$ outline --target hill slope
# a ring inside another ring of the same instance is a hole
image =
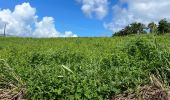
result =
[[[113,94],[117,94],[121,93],[125,91],[130,91],[146,84],[150,83],[150,75],[153,74],[161,80],[165,84],[169,87],[170,81],[170,36],[158,36],[144,35],[142,36],[114,37],[115,38],[56,38],[42,39],[30,38],[0,37],[0,80],[0,88],[5,89],[13,88],[10,84],[19,88],[15,90],[20,92],[18,93],[24,92],[26,98],[31,99],[74,99],[99,99],[108,98]]]

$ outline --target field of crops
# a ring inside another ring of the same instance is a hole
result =
[[[73,99],[82,100],[101,100],[109,98],[110,95],[117,94],[121,93],[125,91],[132,91],[138,87],[149,83],[150,81],[149,77],[153,74],[161,80],[166,86],[170,86],[170,36],[166,35],[162,36],[142,35],[144,36],[137,36],[98,38],[51,38],[47,39],[4,37],[0,37],[0,90],[6,89],[7,90],[15,89],[11,92],[20,91],[24,91],[24,95],[26,99],[31,99],[38,100],[36,99],[47,100],[52,99],[67,100],[75,100]]]

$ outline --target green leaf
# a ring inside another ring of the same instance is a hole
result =
[[[68,71],[72,73],[74,72],[71,70],[71,69],[64,65],[62,65],[62,69],[63,68]]]

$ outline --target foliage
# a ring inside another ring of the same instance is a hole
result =
[[[158,25],[153,22],[149,23],[147,27],[146,28],[144,24],[135,22],[127,26],[121,30],[117,32],[116,32],[111,36],[125,36],[133,34],[140,34],[147,33],[147,30],[150,30],[150,33],[159,34],[165,34],[170,33],[170,23],[165,19],[161,19],[158,24]]]
[[[146,33],[144,31],[145,25],[141,23],[137,23],[135,22],[127,26],[123,29],[118,32],[115,33],[114,36],[121,36],[133,34],[137,34]]]
[[[152,22],[148,24],[148,28],[150,29],[150,33],[157,33],[158,29],[156,24],[153,22]]]
[[[26,98],[32,100],[43,99],[41,100],[57,99],[61,100],[65,99],[92,100],[101,100],[109,98],[110,95],[120,93],[124,91],[130,91],[136,88],[141,85],[149,83],[149,78],[150,74],[154,74],[158,76],[168,85],[170,84],[170,38],[168,35],[162,36],[158,36],[154,37],[149,35],[145,35],[141,36],[118,37],[112,38],[56,38],[44,39],[24,38],[0,37],[0,59],[4,59],[4,61],[11,67],[8,69],[13,69],[12,72],[16,75],[5,73],[4,64],[0,64],[0,78],[6,79],[6,82],[12,82],[17,86],[22,86],[23,82],[27,92]],[[19,81],[12,77],[13,76],[20,77]]]
[[[168,33],[170,32],[170,23],[168,23],[166,19],[163,19],[159,21],[159,25],[158,28],[159,34],[163,34]]]

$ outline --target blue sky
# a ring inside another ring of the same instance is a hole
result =
[[[170,0],[147,0],[149,1],[143,0],[0,0],[0,33],[3,28],[3,23],[8,23],[7,32],[10,33],[18,33],[13,35],[26,36],[35,36],[40,37],[45,36],[49,37],[68,36],[86,36],[90,37],[95,36],[111,36],[113,32],[115,32],[121,29],[127,25],[133,22],[142,22],[147,25],[151,21],[158,22],[162,18],[166,18],[170,21],[170,14],[167,13],[170,6]],[[17,22],[22,24],[18,24],[21,28],[16,27]],[[23,13],[23,8],[28,10]],[[5,10],[9,8],[9,11]],[[19,6],[17,9],[17,4]],[[26,14],[24,16],[21,14]],[[28,15],[29,18],[25,16]],[[41,31],[43,29],[44,33]],[[38,18],[34,17],[38,16]],[[47,28],[45,27],[50,26]]]
[[[21,4],[24,2],[29,2],[31,6],[36,8],[37,12],[37,16],[38,15],[40,19],[45,16],[50,16],[54,18],[55,20],[55,24],[58,31],[63,32],[66,30],[70,30],[75,33],[79,35],[77,36],[111,36],[112,33],[113,32],[103,27],[103,21],[107,21],[111,20],[112,14],[108,14],[104,19],[100,20],[93,18],[89,18],[85,15],[83,13],[81,10],[81,5],[77,2],[74,0],[0,0],[0,8],[2,9],[6,9],[8,8],[12,10],[14,9],[15,5]],[[113,0],[110,5],[113,4],[114,0]],[[111,9],[112,8],[108,9],[111,10]]]

